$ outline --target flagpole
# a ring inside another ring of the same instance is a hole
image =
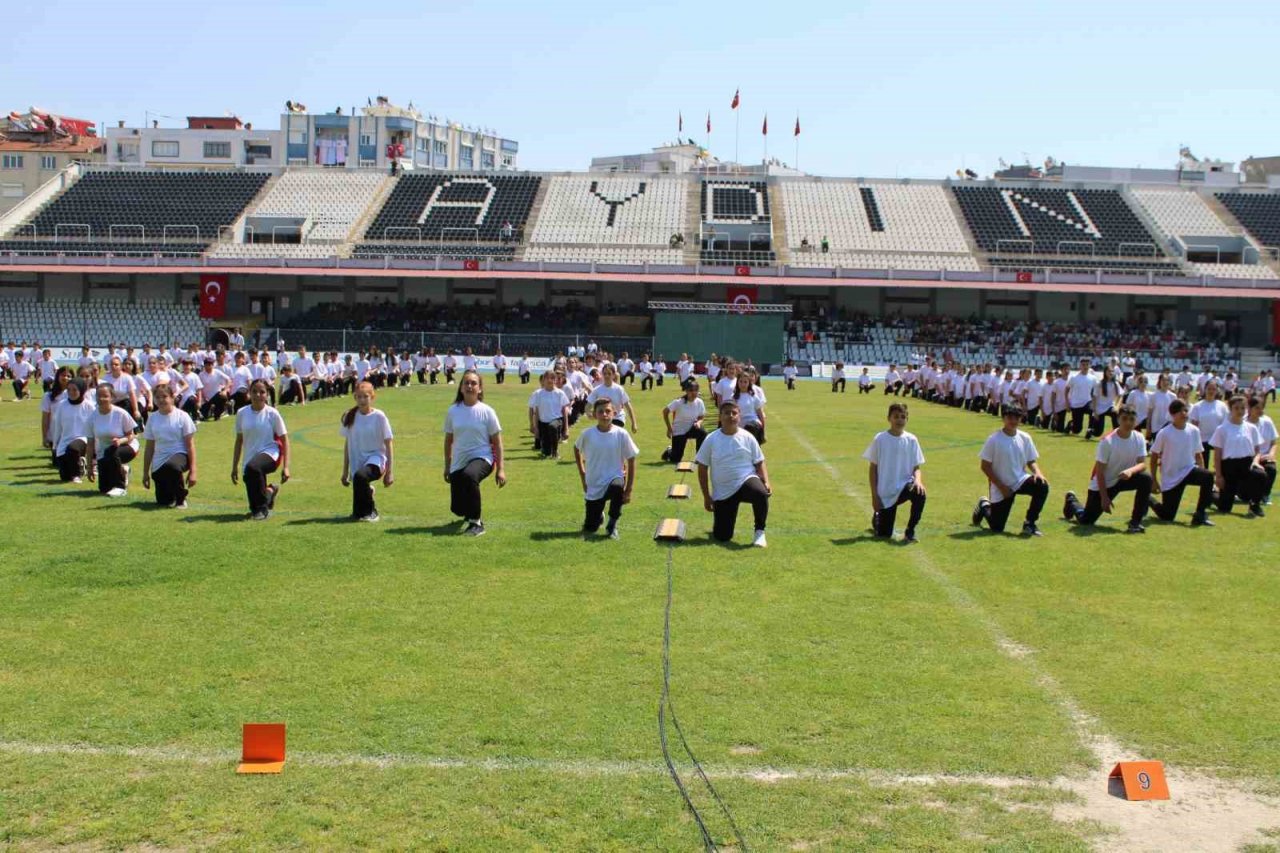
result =
[[[740,170],[739,142],[740,132],[740,116],[741,112],[740,107],[734,109],[735,117],[735,170]]]
[[[765,131],[762,135],[764,140],[764,160],[767,165],[768,158],[767,119],[767,114],[765,115],[763,127]]]

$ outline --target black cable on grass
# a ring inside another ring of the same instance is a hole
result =
[[[705,851],[715,851],[719,849],[678,772],[671,757],[666,727],[666,715],[669,710],[672,723],[684,751],[693,764],[697,774],[711,794],[728,821],[740,848],[745,853],[749,848],[728,806],[721,797],[689,745],[677,717],[674,704],[670,695],[670,619],[673,600],[674,574],[674,545],[667,548],[666,566],[667,582],[662,653],[663,681],[658,713],[658,725],[661,748],[668,771],[682,798],[698,826],[702,837]]]

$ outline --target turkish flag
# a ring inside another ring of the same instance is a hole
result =
[[[229,285],[227,277],[221,275],[207,274],[202,274],[200,281],[200,298],[199,317],[210,319],[219,319],[225,316],[226,310],[227,291]]]
[[[751,276],[751,267],[747,265],[739,265],[735,267],[735,275],[740,276]]]
[[[1016,272],[1016,283],[1032,283],[1032,273],[1025,271]]]
[[[478,271],[480,267],[478,259],[465,259],[463,263],[463,268],[467,271]]]
[[[731,286],[726,289],[726,302],[734,307],[737,312],[745,314],[752,311],[758,300],[758,288],[753,286]]]
[[[740,90],[735,90],[735,94],[732,100],[731,105],[731,109],[737,109],[739,105],[740,101],[739,94]]]

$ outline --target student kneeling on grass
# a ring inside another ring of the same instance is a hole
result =
[[[639,451],[627,431],[613,423],[614,413],[611,401],[601,398],[594,403],[593,409],[596,425],[580,434],[574,444],[575,459],[582,483],[585,499],[585,515],[582,531],[585,538],[598,531],[603,519],[606,500],[609,505],[607,534],[610,539],[619,539],[617,527],[622,511],[622,506],[630,502],[635,479],[635,459]]]
[[[1161,495],[1160,501],[1152,500],[1150,506],[1153,513],[1163,521],[1174,521],[1185,489],[1189,485],[1196,485],[1200,488],[1196,509],[1191,520],[1192,526],[1214,526],[1207,516],[1207,511],[1213,500],[1214,475],[1204,467],[1203,441],[1198,427],[1189,423],[1188,408],[1185,402],[1175,399],[1168,404],[1167,416],[1172,419],[1158,431],[1150,448],[1153,492]]]
[[[1086,504],[1082,508],[1074,492],[1067,492],[1064,504],[1064,517],[1081,525],[1093,525],[1102,514],[1111,512],[1114,499],[1123,491],[1135,491],[1135,496],[1133,509],[1126,533],[1144,533],[1145,529],[1141,523],[1148,510],[1153,481],[1147,470],[1147,447],[1145,437],[1136,429],[1137,414],[1133,407],[1125,405],[1120,408],[1117,428],[1099,442]]]
[[[765,533],[771,491],[764,456],[754,436],[740,428],[740,414],[737,402],[728,400],[719,407],[720,428],[709,434],[696,454],[699,483],[706,511],[714,513],[713,536],[720,542],[730,541],[733,537],[739,505],[744,501],[752,505],[755,527],[752,546],[764,548],[767,544]]]
[[[1038,465],[1038,452],[1030,435],[1018,428],[1023,419],[1024,411],[1017,406],[1008,408],[1002,415],[1002,427],[988,438],[980,453],[981,469],[989,482],[989,496],[980,498],[972,516],[973,526],[981,526],[984,519],[993,532],[1003,532],[1017,495],[1026,495],[1031,500],[1022,529],[1023,536],[1042,536],[1036,523],[1049,493],[1049,485]]]
[[[1249,504],[1248,517],[1261,517],[1265,514],[1261,504],[1267,493],[1268,480],[1262,457],[1265,445],[1257,426],[1246,420],[1248,405],[1245,397],[1236,395],[1230,399],[1228,419],[1218,426],[1208,442],[1214,450],[1215,481],[1218,491],[1217,510],[1229,514],[1237,497]]]
[[[904,502],[911,502],[911,511],[904,538],[905,542],[917,542],[916,529],[923,513],[926,500],[926,494],[920,469],[925,460],[918,438],[905,430],[908,419],[907,404],[895,403],[889,406],[888,415],[889,429],[877,434],[862,456],[870,463],[869,474],[874,510],[872,525],[876,537],[889,538],[893,535],[897,507]]]
[[[376,523],[379,519],[374,496],[374,483],[380,479],[388,489],[394,484],[393,465],[393,432],[386,414],[372,406],[376,393],[372,382],[362,381],[356,385],[354,393],[356,405],[342,415],[340,433],[344,439],[342,485],[352,487],[352,520]]]

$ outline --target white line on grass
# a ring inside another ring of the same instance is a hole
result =
[[[1258,832],[1280,826],[1280,801],[1211,776],[1168,768],[1173,800],[1160,802],[1132,803],[1110,794],[1102,773],[1095,771],[1059,777],[1052,786],[1076,793],[1081,802],[1053,808],[1054,817],[1064,820],[1096,820],[1118,831],[1099,844],[1104,850],[1157,851],[1180,849],[1203,851],[1230,851],[1260,839]],[[921,573],[938,586],[956,608],[970,616],[985,629],[1000,652],[1026,669],[1052,702],[1068,717],[1077,735],[1105,772],[1112,763],[1138,757],[1110,734],[1035,659],[1033,650],[1014,641],[971,595],[934,564],[926,551],[917,546],[908,549]],[[869,517],[872,509],[869,503],[799,430],[783,421],[786,431],[824,469],[845,495],[855,502]]]

